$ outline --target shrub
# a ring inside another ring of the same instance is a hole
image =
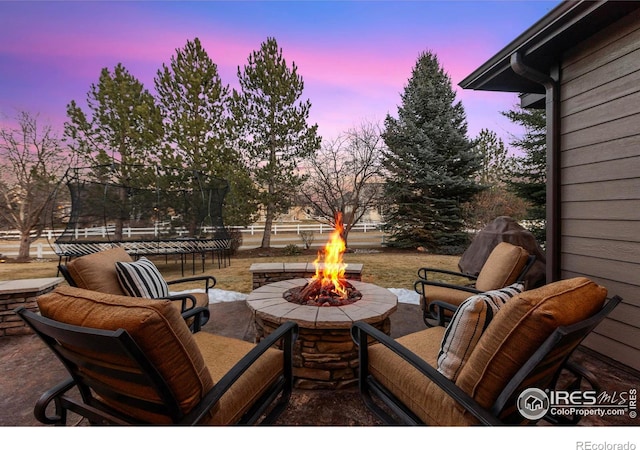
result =
[[[241,231],[237,229],[232,229],[228,228],[227,232],[230,239],[230,249],[231,255],[235,255],[242,244],[243,240],[243,236]]]
[[[301,254],[301,250],[297,245],[293,244],[288,244],[288,245],[284,247],[284,254],[287,256],[293,256]]]
[[[314,242],[315,236],[313,232],[314,231],[301,231],[300,233],[300,237],[303,242],[304,247],[308,250],[313,242]]]

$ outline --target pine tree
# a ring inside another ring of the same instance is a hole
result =
[[[504,184],[507,177],[510,171],[511,161],[503,141],[499,138],[495,132],[487,129],[482,129],[475,141],[474,150],[478,155],[480,159],[480,169],[476,178],[481,185],[488,187],[492,187]]]
[[[272,223],[278,214],[288,211],[304,179],[298,169],[301,161],[314,153],[320,147],[320,138],[317,134],[317,125],[307,125],[311,104],[309,100],[303,102],[299,99],[305,86],[294,62],[289,68],[275,39],[270,37],[261,46],[260,50],[252,52],[243,71],[238,67],[238,75],[241,92],[234,91],[233,96],[234,119],[239,130],[239,143],[249,162],[253,178],[260,190],[259,199],[265,214],[265,225],[261,248],[269,248]]]
[[[513,166],[513,162],[504,143],[495,132],[487,129],[482,129],[475,140],[474,150],[481,161],[480,169],[476,175],[476,179],[484,189],[474,195],[471,200],[464,205],[464,218],[469,228],[479,230],[500,216],[509,216],[516,220],[520,220],[524,217],[526,209],[525,201],[519,198],[512,192],[507,189],[507,185]]]
[[[72,100],[67,107],[67,114],[69,121],[65,123],[65,135],[70,148],[79,158],[94,166],[95,175],[107,178],[120,186],[112,206],[111,214],[115,223],[115,240],[121,239],[125,218],[120,207],[127,200],[127,189],[139,187],[143,189],[152,184],[155,177],[155,169],[159,159],[159,147],[163,134],[162,116],[153,96],[144,88],[143,84],[130,74],[122,64],[117,64],[112,73],[105,67],[101,72],[98,84],[92,84],[87,97],[87,104],[90,111],[90,117]]]
[[[159,105],[164,114],[165,136],[164,160],[177,167],[184,165],[202,170],[211,168],[213,172],[224,163],[220,158],[226,148],[226,122],[228,114],[227,104],[230,97],[228,86],[223,86],[216,65],[209,57],[197,38],[193,41],[188,41],[183,49],[177,49],[175,55],[171,57],[170,66],[163,64],[154,81]],[[213,150],[215,154],[209,155],[207,150]],[[210,149],[206,147],[211,142]]]
[[[519,197],[529,202],[530,206],[528,210],[527,219],[534,221],[535,225],[530,229],[541,243],[546,241],[545,223],[546,217],[546,111],[519,108],[501,113],[514,123],[523,127],[525,131],[521,138],[514,137],[510,144],[521,151],[521,156],[513,157],[514,165],[508,184],[510,189]]]
[[[147,164],[152,160],[157,160],[158,145],[163,133],[161,115],[154,98],[144,87],[142,83],[132,76],[122,64],[117,64],[113,73],[104,67],[101,72],[98,84],[92,84],[87,95],[87,103],[90,113],[88,117],[73,99],[67,106],[67,114],[69,121],[65,123],[65,135],[70,146],[78,155],[93,164],[105,164],[116,162],[125,165]]]
[[[165,136],[165,144],[163,148],[163,164],[172,167],[182,167],[203,172],[208,175],[227,180],[230,186],[230,191],[225,200],[225,220],[228,225],[248,225],[252,220],[257,208],[256,202],[252,200],[256,195],[249,173],[237,149],[233,147],[230,131],[230,106],[231,96],[229,87],[223,84],[218,72],[217,66],[211,59],[203,47],[199,38],[187,42],[184,48],[177,49],[168,66],[163,64],[155,79],[155,85],[158,96],[158,102],[164,116]]]
[[[472,177],[479,169],[478,157],[472,150],[473,144],[467,137],[467,126],[465,113],[462,104],[456,101],[449,76],[442,69],[436,56],[428,51],[420,55],[402,95],[402,104],[398,109],[398,119],[387,115],[383,137],[388,148],[384,158],[384,166],[388,172],[385,191],[391,207],[385,218],[390,236],[389,245],[406,248],[421,246],[430,251],[444,253],[459,253],[469,241],[464,229],[462,205],[481,189]]]

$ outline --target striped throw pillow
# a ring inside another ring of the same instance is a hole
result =
[[[169,296],[169,289],[167,284],[155,265],[148,259],[143,257],[134,262],[116,262],[116,269],[118,280],[123,290],[130,296],[149,298],[163,298]]]
[[[501,289],[489,291],[470,297],[460,304],[453,316],[444,334],[437,360],[437,370],[448,378],[455,382],[460,371],[471,354],[476,344],[494,316],[507,301],[523,291],[524,285],[516,283]]]

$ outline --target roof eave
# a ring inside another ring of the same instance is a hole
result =
[[[544,72],[548,72],[551,66],[558,61],[562,53],[589,35],[593,34],[632,11],[640,7],[640,2],[623,2],[602,0],[596,1],[577,0],[579,1],[564,1],[519,36],[513,41],[458,84],[465,89],[526,93],[544,93],[544,87],[519,76],[511,69],[510,60],[512,54],[519,52],[529,64]]]

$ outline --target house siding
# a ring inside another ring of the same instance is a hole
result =
[[[585,341],[585,346],[640,371],[640,11],[631,14],[565,53],[561,63],[560,107],[561,119],[560,133],[561,197],[561,277],[586,276],[606,287],[611,295],[620,295],[625,300]]]

